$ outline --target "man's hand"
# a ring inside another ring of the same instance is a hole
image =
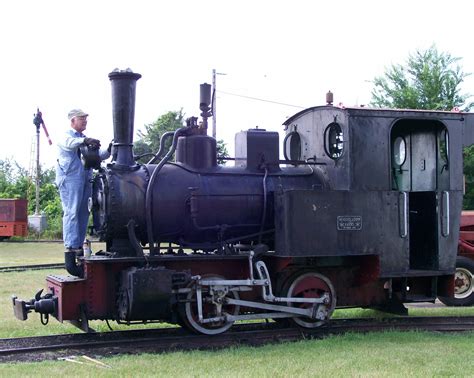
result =
[[[109,144],[108,148],[107,149],[107,150],[109,154],[111,153],[114,141],[113,139]]]
[[[85,138],[84,139],[84,144],[89,147],[94,148],[99,148],[100,146],[100,141],[96,139],[87,137]]]

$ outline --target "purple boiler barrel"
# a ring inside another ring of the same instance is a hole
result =
[[[156,240],[175,243],[187,247],[193,247],[212,250],[216,248],[221,241],[238,241],[245,242],[261,240],[273,245],[273,234],[270,232],[259,238],[260,230],[268,231],[274,229],[274,193],[279,190],[323,188],[322,178],[309,168],[292,168],[276,174],[254,174],[238,167],[220,167],[213,171],[194,172],[179,164],[173,164],[165,167],[159,175],[153,194],[153,229]]]
[[[272,230],[274,226],[274,192],[278,190],[305,189],[323,189],[326,185],[324,178],[314,169],[308,167],[300,168],[287,168],[278,173],[265,175],[249,172],[239,167],[217,167],[211,170],[195,170],[178,163],[171,163],[165,165],[158,175],[153,188],[152,206],[153,236],[155,242],[170,242],[190,248],[212,250],[218,247],[221,242],[229,240],[257,241],[261,230]],[[132,171],[108,170],[96,183],[94,196],[96,205],[94,214],[95,226],[104,240],[128,239],[127,224],[133,219],[137,239],[146,245],[147,239],[145,196],[148,179],[157,165],[146,165]],[[274,237],[270,232],[265,234],[261,240],[271,245]]]

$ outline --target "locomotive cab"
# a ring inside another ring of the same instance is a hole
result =
[[[313,159],[323,162],[331,191],[316,194],[311,192],[285,193],[279,198],[281,219],[277,223],[277,253],[293,256],[300,255],[372,257],[377,271],[373,273],[386,280],[384,285],[392,291],[395,287],[400,301],[432,301],[439,295],[452,295],[452,277],[462,204],[462,135],[464,131],[465,115],[460,113],[356,108],[339,108],[328,106],[304,110],[286,121],[287,134],[286,153],[290,155],[302,155],[302,160]],[[301,220],[313,230],[309,234],[299,227]],[[291,143],[295,135],[299,143]]]

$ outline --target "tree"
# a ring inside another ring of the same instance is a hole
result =
[[[138,156],[146,154],[150,154],[150,156],[145,156],[141,159],[139,161],[143,163],[147,162],[151,158],[151,154],[155,154],[159,149],[160,139],[163,134],[169,131],[174,131],[184,125],[184,114],[182,110],[176,111],[170,111],[162,115],[153,123],[145,125],[145,131],[138,131],[139,139],[134,144],[134,154]],[[165,147],[167,151],[171,145],[171,139],[169,139]]]
[[[15,161],[8,158],[4,160],[0,160],[0,198],[27,198],[29,190],[28,172]]]
[[[226,143],[221,139],[219,140],[217,140],[217,155],[218,157],[217,162],[220,166],[221,165],[225,164],[226,160],[225,158],[229,157],[228,151],[226,145]]]
[[[460,86],[470,73],[464,73],[459,63],[461,58],[453,57],[448,52],[439,52],[434,45],[424,51],[417,51],[410,55],[405,65],[395,64],[386,71],[384,76],[376,77],[373,81],[374,87],[372,91],[372,106],[381,107],[412,109],[441,110],[450,110],[457,108],[467,112],[473,107],[474,103],[465,102],[472,96],[461,92]],[[465,209],[474,209],[474,146],[464,149],[464,170],[466,186],[466,192],[463,205]]]
[[[55,184],[55,168],[50,168],[40,172],[40,200],[41,211],[45,214],[48,222],[48,226],[44,233],[43,237],[47,237],[55,239],[62,239],[62,207],[59,194]],[[30,193],[29,203],[30,211],[33,212],[35,204],[35,194],[33,189]]]
[[[471,95],[461,93],[460,85],[469,74],[464,72],[458,63],[461,58],[453,57],[448,52],[439,52],[434,45],[423,51],[418,50],[414,54],[410,54],[405,65],[394,64],[385,72],[384,76],[376,77],[373,81],[374,87],[372,91],[372,98],[371,105],[377,107],[437,110],[451,110],[456,107],[468,112],[474,104],[465,102]]]
[[[28,214],[34,214],[36,203],[35,198],[36,194],[35,185],[29,176],[27,170],[19,165],[16,161],[10,159],[0,160],[0,198],[24,198],[28,200]],[[48,223],[48,227],[44,232],[42,236],[52,238],[62,238],[62,208],[58,192],[54,183],[55,173],[53,167],[45,170],[40,170],[40,189],[39,193],[40,197],[41,212],[47,215]]]
[[[170,111],[162,115],[153,123],[145,125],[145,131],[138,131],[139,139],[134,144],[134,152],[135,156],[144,156],[137,161],[144,163],[150,160],[152,154],[156,154],[159,150],[160,140],[163,134],[169,131],[174,131],[181,127],[185,124],[185,116],[182,110],[176,111]],[[228,157],[228,154],[224,140],[217,140],[217,155],[220,157]],[[169,138],[165,145],[165,152],[171,147],[172,138]],[[225,160],[219,159],[219,164],[222,164]]]

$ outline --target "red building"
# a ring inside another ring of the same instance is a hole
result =
[[[7,239],[13,236],[27,236],[28,230],[28,226],[27,209],[28,203],[26,199],[0,199],[0,240]]]

